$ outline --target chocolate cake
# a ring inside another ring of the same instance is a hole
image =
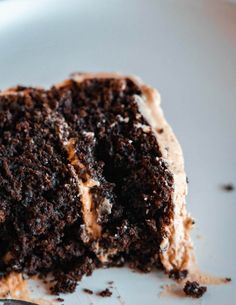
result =
[[[13,271],[30,275],[52,273],[55,280],[52,292],[72,292],[83,275],[90,274],[95,267],[129,264],[146,272],[157,266],[167,271],[187,270],[191,245],[188,234],[193,221],[186,212],[185,199],[187,188],[181,149],[171,129],[165,120],[160,105],[159,93],[136,78],[123,76],[116,74],[75,74],[72,78],[47,90],[21,86],[0,92],[0,267],[0,271],[7,274]]]

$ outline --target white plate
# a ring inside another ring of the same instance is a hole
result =
[[[200,300],[182,299],[159,296],[160,286],[168,281],[160,271],[149,274],[138,274],[126,269],[96,270],[92,277],[84,278],[76,293],[65,297],[65,304],[73,305],[104,304],[148,305],[161,304],[193,304],[212,305],[233,304],[235,299],[236,260],[236,192],[226,193],[219,189],[221,184],[231,182],[236,184],[236,55],[236,6],[233,2],[209,1],[166,0],[158,1],[125,0],[81,1],[71,0],[11,1],[0,1],[0,89],[20,83],[30,85],[44,85],[48,86],[65,78],[73,71],[117,71],[138,74],[148,83],[158,88],[162,95],[163,105],[167,118],[173,127],[184,149],[186,164],[186,170],[190,180],[188,202],[188,209],[197,220],[196,227],[192,234],[199,262],[203,270],[211,274],[232,277],[233,281],[227,285],[209,287],[207,294]],[[114,280],[113,295],[110,299],[87,295],[80,290],[84,287],[96,291],[106,288],[109,280]],[[117,298],[118,293],[122,299]]]

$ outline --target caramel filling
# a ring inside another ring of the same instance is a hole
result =
[[[79,172],[85,167],[78,158],[76,153],[75,144],[75,139],[70,139],[65,145],[68,155],[68,159],[70,163],[73,167],[75,171],[77,178],[77,182],[81,200],[82,206],[82,210],[83,218],[86,228],[86,230],[90,236],[94,239],[98,239],[101,235],[101,226],[97,222],[97,218],[98,218],[97,214],[92,198],[90,191],[92,187],[99,185],[99,182],[92,179],[86,173],[86,180],[84,183],[79,177]]]

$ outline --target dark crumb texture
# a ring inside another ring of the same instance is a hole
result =
[[[235,190],[235,186],[233,184],[229,183],[230,184],[226,184],[222,185],[222,189],[227,192],[230,192]]]
[[[98,248],[105,254],[111,247],[117,250],[116,254],[108,257],[107,265],[122,266],[127,262],[134,267],[147,272],[154,267],[161,267],[158,250],[167,226],[173,217],[172,195],[173,191],[173,177],[161,153],[156,139],[149,125],[139,111],[136,97],[141,97],[142,93],[138,85],[129,79],[86,79],[80,83],[70,80],[60,87],[53,87],[48,90],[20,87],[0,96],[0,272],[7,274],[11,272],[22,272],[28,275],[38,275],[45,276],[50,272],[53,276],[51,291],[55,294],[73,292],[83,275],[90,275],[94,269],[101,266]],[[89,189],[97,218],[97,222],[102,228],[100,237],[94,238],[86,230],[82,209],[83,199],[79,188],[82,182],[87,185],[91,180],[96,182]],[[164,130],[157,131],[162,134]]]
[[[96,294],[102,297],[109,297],[113,294],[112,293],[107,287],[106,289],[99,292]]]
[[[84,287],[83,291],[88,294],[92,295],[93,293],[93,291],[89,289],[85,288]]]
[[[169,274],[169,278],[176,280],[180,280],[180,281],[186,278],[188,274],[188,270],[176,270],[174,269],[170,271]]]
[[[59,297],[55,300],[59,302],[64,302],[64,299]]]
[[[207,287],[203,286],[200,286],[199,283],[198,283],[194,281],[193,282],[187,281],[185,285],[183,290],[186,295],[194,298],[198,298],[202,297],[205,292],[207,291]]]

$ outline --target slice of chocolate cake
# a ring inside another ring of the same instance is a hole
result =
[[[42,274],[53,273],[55,280],[53,292],[71,292],[84,274],[90,274],[93,269],[102,265],[120,265],[126,262],[135,267],[148,272],[154,267],[163,268],[167,271],[188,269],[190,243],[189,236],[192,220],[186,212],[185,199],[187,188],[181,149],[160,108],[160,99],[157,91],[143,84],[135,77],[125,77],[115,74],[76,74],[70,79],[47,90],[32,88],[18,87],[0,93],[0,271],[7,273],[14,271],[29,274]]]

